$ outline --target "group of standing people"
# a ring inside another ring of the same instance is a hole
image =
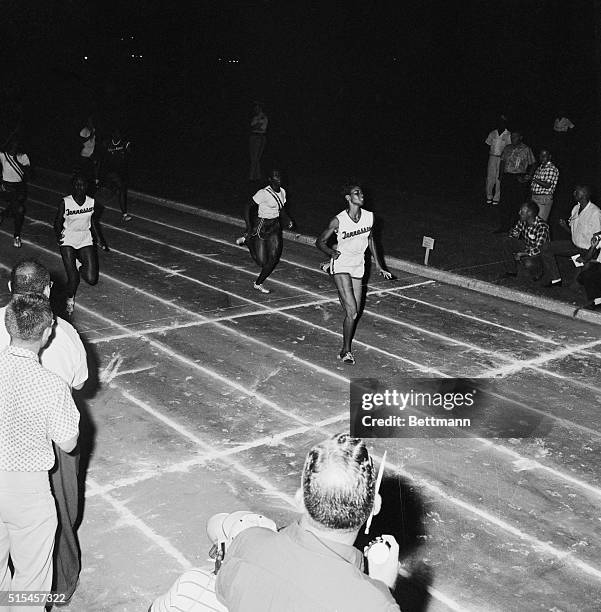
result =
[[[586,307],[594,309],[601,305],[601,210],[591,200],[591,189],[585,184],[576,184],[572,194],[574,202],[569,218],[559,220],[559,229],[570,234],[569,238],[551,236],[551,230],[548,223],[560,174],[549,149],[544,148],[539,151],[538,164],[531,149],[523,141],[522,133],[518,130],[508,131],[506,118],[501,115],[495,129],[489,133],[485,143],[489,146],[489,158],[486,187],[488,204],[499,205],[500,227],[494,232],[507,235],[503,242],[504,278],[517,277],[518,265],[523,265],[531,279],[547,287],[560,287],[563,281],[557,258],[570,258],[577,271],[572,288],[583,285],[586,295]],[[553,124],[552,140],[564,167],[569,163],[569,132],[576,126],[562,113],[557,116]]]
[[[537,161],[530,147],[524,143],[522,131],[515,129],[510,132],[507,128],[507,120],[505,116],[500,116],[495,129],[490,132],[485,142],[489,147],[489,154],[486,185],[486,204],[499,206],[499,226],[495,233],[505,233],[511,229],[518,215],[521,206],[527,199],[538,204],[540,218],[547,222],[552,209],[554,195],[559,179],[559,169],[553,162],[551,151],[546,148],[541,149]]]

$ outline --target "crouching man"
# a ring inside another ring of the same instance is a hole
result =
[[[519,213],[519,221],[510,231],[509,236],[503,240],[503,255],[505,271],[504,278],[517,277],[517,263],[523,264],[533,280],[538,280],[542,275],[543,271],[541,253],[543,246],[549,242],[549,225],[539,217],[539,205],[532,201],[522,204]]]

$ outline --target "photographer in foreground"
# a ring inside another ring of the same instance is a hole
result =
[[[311,449],[306,458],[297,498],[303,509],[302,518],[277,532],[261,528],[249,528],[238,535],[228,549],[222,566],[217,576],[216,589],[217,596],[230,612],[280,612],[284,610],[297,612],[346,611],[400,611],[391,593],[398,576],[398,544],[392,536],[382,536],[388,551],[379,563],[371,562],[368,576],[364,571],[364,557],[353,545],[361,527],[367,520],[373,510],[375,514],[380,510],[381,498],[375,493],[376,471],[363,441],[345,434],[338,434]]]

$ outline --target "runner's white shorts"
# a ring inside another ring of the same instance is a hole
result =
[[[330,268],[331,270],[331,274],[339,274],[348,273],[352,278],[363,279],[365,272],[364,258],[362,257],[360,261],[355,260],[355,261],[350,260],[340,257],[337,259],[332,259]]]

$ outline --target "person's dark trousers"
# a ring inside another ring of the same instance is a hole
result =
[[[65,595],[65,600],[69,600],[76,588],[81,568],[80,551],[75,526],[78,518],[79,506],[79,490],[78,479],[80,455],[78,447],[72,454],[66,453],[54,445],[57,461],[54,469],[49,476],[57,508],[58,522],[54,551],[54,570],[53,591]]]
[[[510,274],[517,274],[518,269],[517,267],[518,263],[514,258],[514,254],[520,252],[526,252],[526,244],[521,240],[510,237],[505,237],[502,244],[504,265],[505,271]],[[542,275],[542,264],[540,256],[527,256],[521,258],[520,261],[524,266],[532,278],[536,280]]]
[[[524,183],[520,183],[518,179],[524,176],[521,174],[517,174],[503,173],[501,181],[501,200],[499,208],[499,229],[509,231],[517,221],[518,213],[520,208],[525,201],[526,193]]]
[[[555,240],[545,244],[541,251],[544,270],[545,275],[549,281],[552,280],[561,279],[561,276],[556,259],[557,256],[566,257],[571,257],[576,254],[585,255],[588,249],[582,249],[573,244],[572,240]]]
[[[601,297],[601,263],[594,261],[590,261],[585,264],[577,278],[577,282],[583,286],[585,290],[588,302],[592,302],[596,299]]]

